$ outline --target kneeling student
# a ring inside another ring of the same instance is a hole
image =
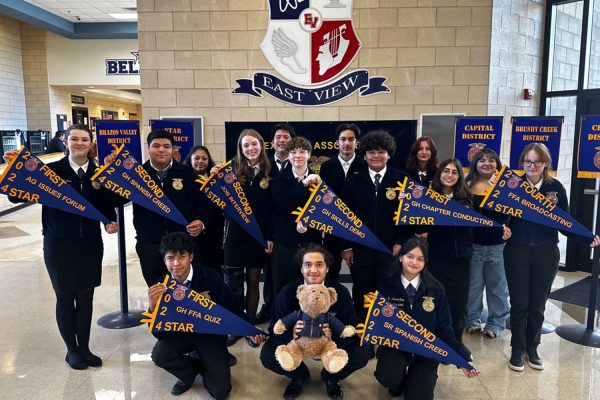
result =
[[[171,394],[177,396],[190,389],[198,373],[202,375],[204,385],[210,395],[216,399],[226,399],[231,391],[231,377],[229,359],[226,343],[227,336],[222,335],[191,333],[171,333],[161,332],[153,334],[159,339],[152,352],[152,359],[156,365],[168,371],[179,379],[172,389]],[[194,243],[189,236],[181,232],[176,232],[167,235],[162,239],[159,250],[171,277],[178,282],[203,295],[246,320],[247,318],[237,304],[232,301],[233,297],[231,292],[215,271],[200,267],[192,267]],[[148,288],[149,309],[154,310],[159,297],[167,289],[161,282]],[[263,334],[251,338],[253,343],[258,344],[266,339]],[[193,351],[196,357],[188,356]]]

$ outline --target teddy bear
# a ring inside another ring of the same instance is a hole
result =
[[[288,329],[292,329],[298,320],[304,321],[304,327],[297,337],[287,344],[278,346],[275,353],[275,357],[283,369],[287,371],[293,371],[299,366],[304,356],[320,357],[324,367],[329,373],[337,373],[348,363],[348,353],[342,349],[338,349],[336,343],[324,335],[322,327],[324,323],[329,324],[333,337],[349,337],[355,334],[355,328],[350,325],[345,326],[341,321],[328,311],[331,305],[337,301],[337,294],[334,288],[329,288],[321,284],[313,284],[307,285],[303,284],[298,286],[296,296],[298,298],[301,310],[289,314],[276,322],[273,329],[274,333],[280,335]]]

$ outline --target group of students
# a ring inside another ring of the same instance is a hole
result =
[[[489,317],[482,331],[491,338],[501,334],[509,311],[507,289],[510,296],[511,347],[510,369],[523,371],[525,359],[532,368],[543,369],[543,362],[537,352],[545,304],[558,267],[558,230],[478,208],[483,192],[493,183],[492,176],[502,166],[497,154],[488,148],[479,152],[472,161],[469,175],[464,177],[462,164],[454,158],[437,163],[437,151],[431,138],[421,137],[412,146],[404,172],[387,165],[397,148],[394,139],[386,131],[373,131],[362,136],[356,124],[342,124],[335,128],[339,154],[321,165],[319,175],[308,166],[313,146],[287,123],[273,126],[273,155],[268,157],[263,137],[254,129],[244,129],[238,137],[234,160],[235,171],[267,243],[266,249],[207,200],[199,189],[198,176],[207,177],[218,169],[205,146],[195,146],[181,165],[173,159],[173,138],[164,130],[151,131],[147,138],[149,159],[142,166],[190,223],[185,227],[137,205],[133,204],[136,250],[148,289],[150,310],[165,287],[161,283],[166,273],[252,323],[270,322],[268,339],[263,335],[245,339],[252,348],[264,343],[259,357],[266,369],[291,378],[282,396],[288,400],[298,397],[310,376],[306,364],[289,373],[275,362],[275,348],[302,330],[301,320],[285,335],[272,335],[276,320],[299,308],[295,290],[301,283],[320,284],[335,288],[339,296],[332,310],[345,325],[355,325],[365,318],[364,298],[378,291],[417,320],[469,361],[474,358],[462,341],[463,332],[481,332],[482,292],[486,288]],[[43,206],[44,259],[57,297],[56,320],[67,349],[66,361],[74,370],[100,366],[103,361],[88,349],[94,287],[100,285],[103,248],[99,222]],[[226,348],[239,338],[187,333],[162,333],[151,355],[155,363],[179,378],[171,392],[176,396],[188,390],[199,373],[209,393],[217,399],[226,398],[231,390],[230,367],[235,361]],[[406,176],[501,223],[503,228],[475,228],[456,226],[396,226],[392,218],[399,202],[395,188]],[[391,251],[391,255],[307,228],[290,213],[308,201],[310,186],[323,180]],[[92,151],[93,135],[86,125],[72,125],[67,132],[67,157],[48,165],[113,222],[115,207],[127,201],[89,181],[96,167]],[[406,399],[432,399],[439,362],[397,350],[380,348],[375,377],[394,396],[404,393]],[[567,212],[567,196],[562,184],[550,175],[551,158],[545,145],[532,143],[519,158],[527,181]],[[336,374],[321,371],[329,398],[343,398],[340,381],[364,366],[376,353],[372,345],[359,346],[358,337],[332,339],[349,353],[349,364]],[[352,294],[338,280],[342,259],[349,266],[352,279]],[[260,270],[264,269],[263,309],[258,313]],[[105,225],[107,233],[118,232],[117,222]],[[478,376],[475,370],[463,370],[467,377]],[[5,153],[7,163],[16,152]],[[327,326],[321,334],[332,335]],[[590,246],[600,244],[597,236]],[[115,160],[112,154],[104,162]]]

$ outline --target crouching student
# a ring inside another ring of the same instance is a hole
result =
[[[260,358],[264,367],[280,375],[286,376],[291,379],[284,392],[284,399],[288,400],[297,398],[301,393],[303,384],[311,377],[307,366],[303,363],[293,371],[285,371],[275,358],[275,351],[278,346],[290,342],[304,328],[304,323],[300,319],[295,325],[293,329],[285,331],[282,335],[273,335],[273,327],[278,320],[295,311],[301,310],[296,294],[298,286],[302,284],[319,284],[336,289],[337,295],[337,300],[329,309],[343,324],[355,326],[358,322],[356,316],[352,299],[347,289],[336,280],[326,279],[329,264],[333,261],[333,256],[321,246],[310,243],[299,249],[296,255],[296,261],[300,266],[301,276],[284,287],[277,296],[274,303],[269,331],[271,335],[263,347]],[[339,382],[367,364],[368,360],[368,354],[365,348],[359,346],[358,338],[354,336],[347,338],[331,337],[331,328],[324,326],[324,334],[330,337],[336,343],[337,347],[346,350],[349,360],[346,366],[336,374],[332,374],[323,369],[321,373],[321,379],[325,382],[327,395],[332,399],[343,399],[343,392]]]
[[[379,292],[398,307],[403,310],[458,353],[462,357],[468,360],[469,355],[459,343],[454,334],[448,303],[441,284],[427,271],[428,246],[426,242],[417,238],[411,238],[405,243],[400,252],[400,258],[395,260],[399,268],[379,286]],[[376,379],[395,397],[404,393],[404,400],[420,400],[433,399],[439,361],[383,346],[375,372]],[[480,374],[475,370],[461,369],[466,376],[471,378]],[[374,293],[369,293],[370,298],[375,298]]]
[[[172,389],[170,394],[177,396],[187,391],[192,385],[198,373],[202,376],[204,385],[210,395],[216,399],[226,399],[231,391],[231,376],[228,352],[226,344],[227,336],[221,335],[190,333],[169,333],[161,332],[153,334],[159,339],[152,351],[152,359],[156,365],[174,375],[179,379]],[[160,244],[159,251],[171,277],[181,284],[208,297],[213,301],[241,317],[247,319],[237,303],[233,301],[232,293],[215,271],[199,266],[192,267],[194,243],[190,237],[181,231],[165,235]],[[154,310],[159,297],[167,289],[161,282],[148,287],[149,310]],[[250,339],[257,345],[266,339],[264,335],[258,335]],[[194,357],[187,355],[193,352]]]

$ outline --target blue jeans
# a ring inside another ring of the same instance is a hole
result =
[[[474,244],[474,251],[471,263],[471,276],[469,298],[467,308],[467,321],[466,326],[477,325],[481,324],[481,315],[483,307],[483,291],[485,286],[488,311],[488,317],[486,326],[490,327],[498,336],[504,330],[506,321],[510,310],[508,298],[509,296],[503,257],[504,244],[494,245],[482,245]]]

